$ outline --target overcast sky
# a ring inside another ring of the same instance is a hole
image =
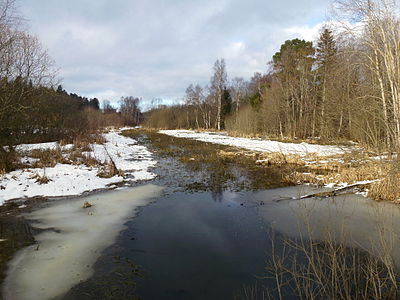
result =
[[[266,72],[267,63],[285,40],[298,37],[310,40],[316,37],[319,24],[326,20],[329,9],[329,0],[182,0],[20,0],[20,8],[29,23],[30,31],[38,36],[60,68],[63,86],[67,91],[90,97],[97,97],[101,100],[107,99],[116,102],[123,96],[138,96],[147,101],[156,98],[175,100],[181,99],[187,86],[191,83],[207,84],[211,76],[213,64],[217,58],[225,58],[229,79],[237,76],[249,79],[254,72]]]

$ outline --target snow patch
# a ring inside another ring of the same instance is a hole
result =
[[[42,169],[36,168],[21,169],[6,174],[0,177],[0,205],[4,204],[5,201],[20,198],[27,198],[39,196],[47,197],[72,196],[99,189],[103,189],[109,186],[126,180],[133,181],[154,179],[155,175],[147,170],[156,164],[151,153],[143,146],[138,145],[134,139],[122,136],[117,132],[114,131],[104,134],[106,141],[105,145],[91,144],[92,151],[87,153],[102,162],[108,162],[111,158],[114,162],[117,168],[124,171],[125,177],[117,176],[109,178],[97,178],[98,168],[81,165],[58,164],[54,167]],[[17,151],[27,153],[35,149],[55,149],[59,147],[57,142],[52,143],[32,144],[24,144],[16,147]],[[38,175],[40,177],[46,176],[50,181],[45,184],[40,184],[37,180]],[[23,161],[30,162],[36,161],[28,157],[24,157]],[[71,148],[71,145],[67,145],[62,148]]]
[[[181,138],[187,138],[205,142],[233,146],[254,151],[267,152],[278,152],[286,155],[289,154],[295,154],[303,156],[313,153],[315,153],[320,156],[328,156],[342,154],[350,150],[350,148],[345,147],[322,145],[303,143],[295,144],[297,143],[286,143],[268,140],[253,139],[234,137],[229,136],[224,133],[197,132],[189,130],[161,130],[159,133]]]

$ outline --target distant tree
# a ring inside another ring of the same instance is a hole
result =
[[[280,87],[280,94],[282,106],[281,113],[279,117],[280,123],[280,128],[283,128],[285,133],[293,137],[297,136],[304,137],[309,134],[308,129],[311,127],[310,108],[313,104],[312,95],[313,84],[314,80],[312,70],[315,50],[311,42],[307,42],[304,40],[294,39],[285,41],[281,46],[279,51],[273,57],[273,66],[274,78],[279,83],[275,86]]]
[[[117,111],[111,104],[109,100],[103,100],[102,105],[103,114],[104,113],[115,113]]]
[[[232,107],[232,101],[231,96],[228,89],[226,88],[224,88],[222,98],[221,118],[222,122],[222,128],[225,128],[225,118],[231,113]]]
[[[124,121],[124,125],[134,126],[139,124],[141,113],[139,108],[139,104],[140,100],[141,99],[130,96],[126,97],[122,97],[120,101],[120,107],[119,111]]]
[[[230,88],[232,97],[232,101],[235,106],[235,113],[237,116],[240,106],[241,102],[247,92],[247,85],[244,79],[239,77],[235,77],[232,81],[231,86]]]
[[[206,115],[205,98],[203,92],[203,88],[199,85],[194,86],[193,84],[190,84],[186,90],[185,93],[185,102],[188,107],[188,112],[191,106],[192,107],[194,111],[195,123],[198,129],[202,126],[202,127],[206,127]],[[201,113],[201,117],[200,119],[199,112]]]
[[[268,74],[262,74],[258,72],[256,72],[252,77],[249,82],[247,88],[247,93],[246,102],[250,104],[253,108],[257,109],[261,103],[262,99],[262,92],[264,88],[270,84],[271,80],[271,76]]]
[[[221,129],[222,121],[221,119],[222,101],[224,90],[226,88],[227,80],[227,76],[226,67],[224,59],[218,59],[214,64],[213,69],[214,73],[211,79],[210,86],[211,94],[213,95],[214,101],[216,104],[216,108],[217,112],[216,117],[216,127],[219,131]]]
[[[318,119],[315,115],[314,121],[319,120],[320,127],[319,130],[319,134],[324,136],[328,135],[329,117],[326,113],[327,105],[329,105],[332,99],[329,97],[332,93],[335,77],[335,70],[337,67],[335,64],[335,60],[337,52],[336,42],[332,32],[329,28],[324,28],[317,41],[316,54],[316,58],[318,79],[320,83],[320,87],[319,91],[320,97],[320,103],[318,103]]]
[[[97,110],[100,109],[100,104],[98,99],[96,98],[92,98],[94,99],[89,100],[89,105],[93,108]]]

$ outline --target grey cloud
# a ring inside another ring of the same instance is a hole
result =
[[[99,95],[116,101],[123,95],[134,95],[148,100],[158,97],[177,99],[181,98],[187,85],[193,83],[208,84],[213,63],[218,57],[226,57],[229,78],[237,76],[250,77],[253,72],[266,70],[268,61],[284,40],[295,36],[296,32],[284,30],[291,27],[312,26],[315,21],[323,18],[329,4],[328,0],[293,1],[289,0],[276,1],[256,0],[223,0],[219,1],[205,0],[151,0],[80,0],[20,0],[21,7],[30,24],[31,31],[39,36],[60,67],[64,85],[69,91],[89,96]]]

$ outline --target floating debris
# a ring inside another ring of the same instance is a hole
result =
[[[85,209],[94,206],[92,204],[87,201],[85,201],[83,205],[84,210]]]

